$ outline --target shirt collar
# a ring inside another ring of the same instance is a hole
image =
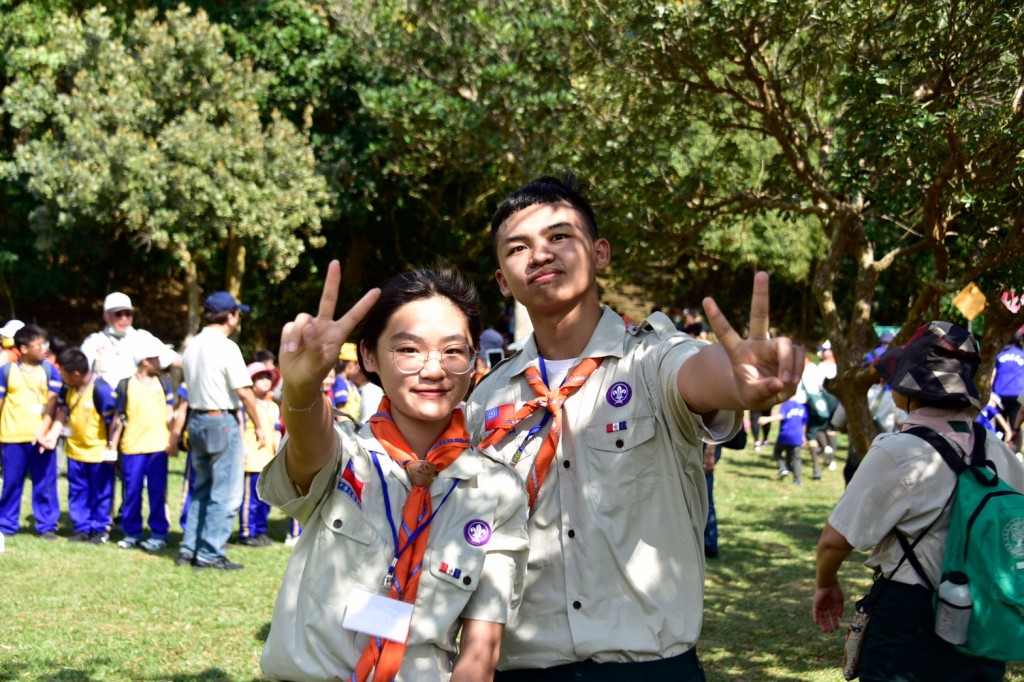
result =
[[[626,351],[626,325],[622,318],[607,306],[602,306],[602,315],[584,350],[580,353],[580,358],[595,357],[601,358],[606,357],[622,358]],[[513,376],[521,374],[530,366],[536,366],[539,355],[535,335],[531,334],[520,353],[509,360],[510,368]]]

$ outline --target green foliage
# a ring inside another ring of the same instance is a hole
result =
[[[88,243],[88,251],[125,235],[137,249],[170,252],[181,270],[195,262],[202,280],[213,280],[228,267],[222,256],[233,240],[249,247],[254,266],[272,281],[281,281],[297,262],[307,243],[315,243],[327,200],[326,183],[318,173],[305,136],[289,122],[272,114],[267,124],[262,123],[258,103],[267,86],[267,75],[227,55],[220,31],[201,11],[174,10],[161,23],[154,9],[137,14],[122,36],[116,33],[115,21],[98,7],[79,18],[57,15],[50,38],[38,47],[19,48],[9,52],[10,68],[18,77],[5,89],[3,110],[27,141],[17,147],[12,160],[0,167],[10,179],[22,179],[39,204],[30,217],[41,250],[79,243],[84,229],[98,240]]]

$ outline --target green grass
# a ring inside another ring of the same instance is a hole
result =
[[[172,532],[171,548],[152,556],[136,550],[38,540],[30,530],[30,505],[25,495],[23,532],[9,540],[0,562],[0,680],[56,680],[65,681],[144,680],[175,682],[259,679],[259,655],[268,630],[275,596],[290,550],[282,545],[287,521],[274,511],[270,534],[279,542],[268,548],[229,547],[229,557],[247,566],[240,572],[199,571],[173,565],[181,534]],[[821,527],[843,488],[841,472],[826,472],[824,481],[805,480],[803,487],[773,480],[774,469],[768,453],[740,452],[726,451],[717,469],[715,496],[719,516],[721,557],[709,562],[704,627],[699,649],[709,680],[783,680],[838,681],[842,634],[823,635],[811,621],[815,545]],[[848,598],[855,599],[869,589],[869,571],[860,564],[864,555],[853,555],[840,573]],[[179,506],[183,459],[171,460],[170,500],[174,528]],[[1017,665],[1006,679],[1024,682],[1024,666]],[[60,534],[67,535],[70,524],[65,513]],[[66,500],[66,486],[62,478],[61,495]]]

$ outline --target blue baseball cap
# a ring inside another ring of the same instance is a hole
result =
[[[207,312],[229,312],[237,309],[243,312],[248,312],[251,310],[250,306],[243,304],[235,299],[231,294],[225,291],[221,290],[210,295],[205,299],[204,308]]]

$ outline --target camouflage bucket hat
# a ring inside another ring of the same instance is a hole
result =
[[[946,407],[960,407],[973,406],[976,410],[981,408],[975,377],[980,361],[977,341],[970,332],[956,324],[944,321],[932,321],[920,327],[905,345],[888,349],[874,363],[875,368],[893,390],[908,396],[923,398],[935,405]]]

